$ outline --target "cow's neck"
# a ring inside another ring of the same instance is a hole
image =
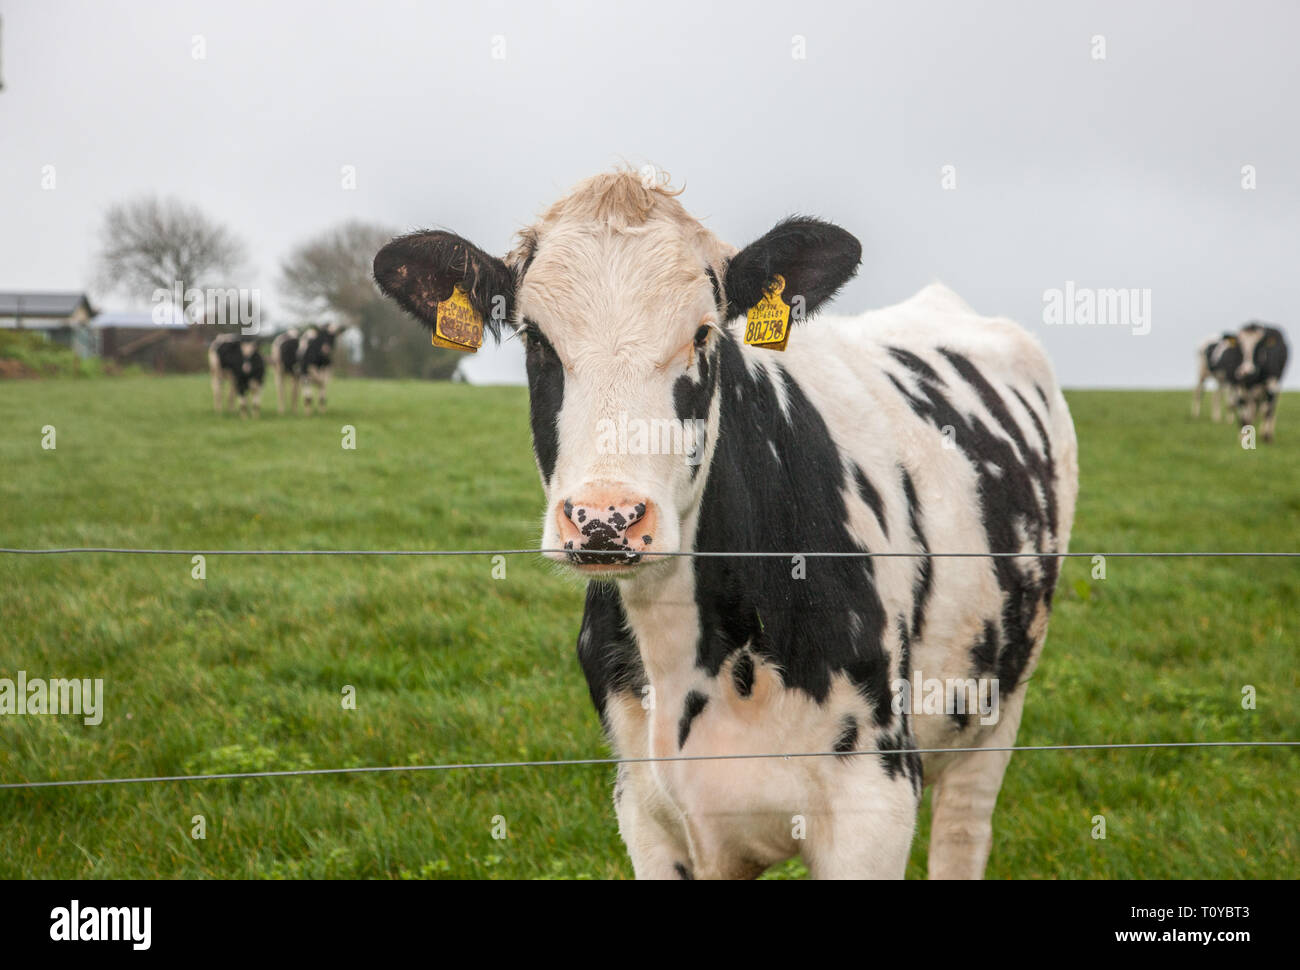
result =
[[[748,369],[738,344],[732,339],[722,346],[719,432],[699,505],[684,524],[682,548],[704,552],[759,553],[764,555],[678,558],[670,568],[648,571],[620,584],[630,625],[651,680],[676,670],[682,678],[718,675],[728,657],[745,648],[782,669],[787,682],[821,702],[828,694],[832,671],[879,658],[886,617],[874,583],[872,560],[853,557],[791,559],[791,553],[856,553],[865,549],[848,528],[843,459],[822,417],[781,366]]]
[[[629,627],[636,639],[643,664],[652,681],[685,673],[695,666],[700,634],[700,611],[696,602],[694,560],[689,557],[675,557],[661,567],[639,573],[632,579],[619,582],[620,590]],[[683,526],[683,548],[692,548],[697,510]]]

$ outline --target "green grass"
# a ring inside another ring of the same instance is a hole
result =
[[[40,780],[290,768],[586,757],[606,752],[574,653],[582,589],[533,557],[510,558],[505,579],[494,579],[489,559],[209,557],[205,582],[192,579],[190,557],[77,556],[0,558],[0,676],[104,677],[106,717],[96,728],[69,717],[0,717],[0,780]],[[0,544],[9,546],[110,545],[181,548],[517,548],[535,543],[542,499],[528,443],[525,391],[401,382],[339,381],[327,418],[216,419],[203,378],[128,377],[109,382],[0,382]],[[631,875],[610,805],[611,769],[567,767],[0,791],[0,877],[621,877]],[[1019,743],[1275,739],[1300,737],[1300,564],[1293,560],[1109,560],[1104,581],[1081,559],[1066,564],[1046,652],[1031,687]],[[1134,752],[1028,753],[1013,758],[998,806],[990,877],[1294,877],[1299,853],[1296,750],[1147,750]],[[1070,395],[1081,446],[1082,488],[1073,543],[1075,550],[1300,550],[1300,425],[1284,401],[1278,444],[1245,452],[1231,427],[1188,420],[1182,393],[1079,392]],[[927,808],[908,874],[924,874]],[[356,426],[357,450],[340,448],[343,424]],[[57,450],[40,448],[42,426],[57,428]],[[1107,839],[1090,838],[1093,815],[1106,816]],[[1257,710],[1242,710],[1242,686],[1257,688]],[[207,839],[191,839],[192,816],[206,817]],[[493,840],[493,816],[504,816],[510,838]],[[343,686],[356,687],[357,710],[342,709]],[[803,874],[797,861],[768,873],[781,878]]]
[[[79,357],[72,349],[51,341],[41,332],[0,329],[0,378],[21,377],[99,377],[120,369],[106,366],[105,361],[97,357]]]

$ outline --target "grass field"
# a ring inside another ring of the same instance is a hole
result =
[[[72,717],[0,716],[0,782],[293,768],[588,757],[607,753],[574,654],[582,589],[536,557],[512,557],[501,580],[488,559],[209,557],[204,581],[192,579],[190,556],[94,556],[0,557],[0,677],[103,677],[106,714],[98,727]],[[204,378],[134,378],[0,382],[0,546],[108,545],[180,548],[515,548],[535,545],[542,497],[528,445],[525,391],[424,383],[339,381],[326,418],[216,419]],[[610,805],[611,768],[565,767],[0,791],[0,877],[444,877],[601,878],[631,875]],[[1030,690],[1020,744],[1300,738],[1300,560],[1109,560],[1104,581],[1081,559],[1066,564],[1046,650]],[[998,804],[990,878],[1294,877],[1300,867],[1300,757],[1295,749],[1029,753],[1014,757]],[[1080,437],[1082,486],[1072,546],[1077,550],[1300,550],[1300,414],[1284,399],[1276,445],[1243,451],[1232,427],[1189,420],[1186,393],[1081,392],[1068,395]],[[927,806],[908,874],[925,873]],[[42,426],[56,427],[57,449],[41,449]],[[341,448],[342,425],[356,427],[356,450]],[[343,686],[356,687],[356,710],[342,709]],[[1243,710],[1243,685],[1256,688],[1257,709]],[[190,838],[196,814],[206,818],[206,840]],[[1106,817],[1106,839],[1091,838],[1094,815]],[[494,816],[504,816],[509,838],[493,839]],[[803,875],[796,861],[768,875]]]

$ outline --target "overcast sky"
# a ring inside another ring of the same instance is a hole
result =
[[[252,278],[274,313],[277,266],[290,247],[346,218],[455,229],[490,251],[505,253],[513,233],[577,180],[623,161],[660,166],[686,188],[682,203],[723,238],[741,246],[791,211],[823,216],[847,227],[864,242],[863,269],[837,300],[837,313],[896,303],[935,278],[950,284],[980,312],[1012,316],[1041,336],[1066,386],[1186,386],[1193,378],[1193,347],[1204,335],[1257,318],[1279,323],[1300,339],[1300,5],[1293,2],[936,3],[566,3],[83,2],[1,0],[4,90],[0,92],[0,289],[81,289],[90,283],[98,225],[109,203],[147,191],[180,196],[223,220],[247,241],[255,263]],[[1150,333],[1137,326],[1052,326],[1044,323],[1044,291],[1075,287],[1149,290]],[[342,166],[355,166],[356,188],[342,188]],[[1255,189],[1243,189],[1243,166],[1254,166]],[[51,164],[56,186],[41,187]]]

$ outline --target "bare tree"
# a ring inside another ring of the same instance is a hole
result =
[[[428,333],[379,292],[372,279],[373,256],[398,232],[390,227],[353,220],[343,223],[297,246],[282,263],[280,285],[286,304],[308,323],[328,321],[356,326],[361,331],[363,351],[362,371],[369,376],[397,376],[448,379],[462,357],[457,351],[432,347]]]
[[[231,230],[209,218],[201,209],[176,199],[147,196],[110,206],[102,227],[96,273],[100,290],[113,291],[148,300],[158,288],[171,291],[178,281],[185,289],[225,285],[244,265],[247,253],[243,243]]]

